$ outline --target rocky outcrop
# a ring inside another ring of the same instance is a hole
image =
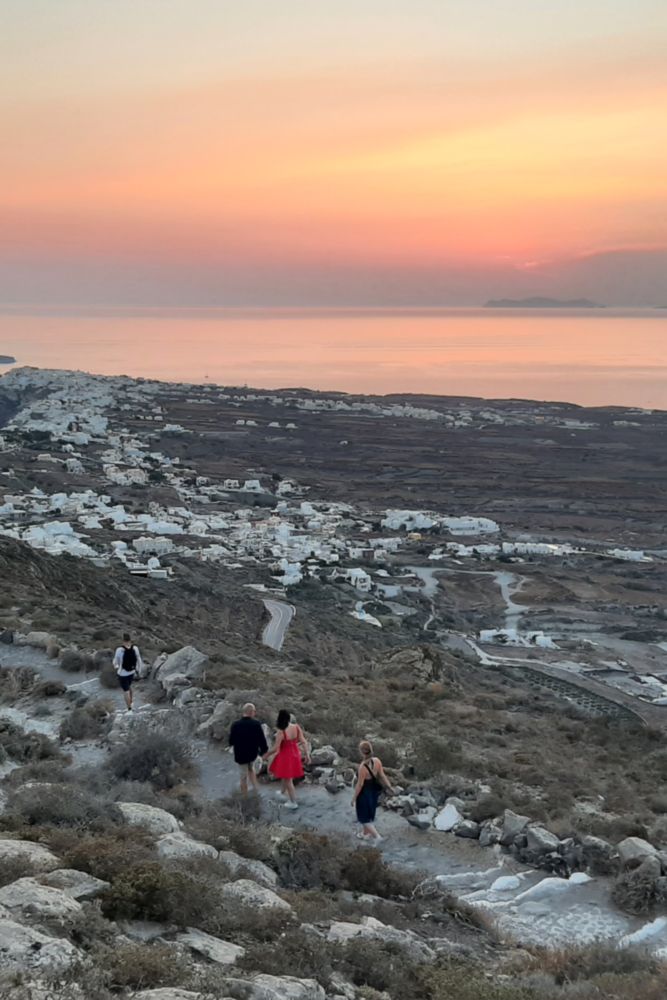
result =
[[[184,947],[216,964],[226,966],[234,965],[245,953],[245,949],[235,944],[220,939],[194,928],[188,928],[183,932],[179,933],[174,939],[175,943]]]
[[[560,844],[560,840],[557,836],[541,826],[529,826],[525,832],[527,843],[527,849],[532,853],[536,855],[540,855],[559,850]]]
[[[240,714],[238,706],[224,700],[217,702],[211,715],[200,724],[197,729],[198,735],[215,740],[227,740],[230,728],[233,722],[238,718]]]
[[[194,992],[177,988],[168,987],[155,989],[143,990],[133,994],[133,1000],[206,1000],[205,995],[199,992]]]
[[[443,832],[450,832],[462,822],[463,816],[454,803],[448,803],[436,816],[434,822],[436,830]]]
[[[177,689],[192,686],[202,680],[208,661],[208,656],[202,653],[192,646],[186,646],[168,656],[155,670],[155,676],[165,691],[169,694],[174,694]]]
[[[313,979],[303,979],[287,976],[274,976],[266,974],[259,974],[254,976],[250,980],[228,979],[224,983],[224,991],[234,1000],[325,1000],[326,995],[324,989]]]
[[[60,864],[59,860],[50,850],[34,842],[0,838],[0,862],[14,861],[19,862],[29,868],[35,873],[48,871],[57,868]]]
[[[278,877],[275,871],[261,861],[254,859],[245,858],[232,851],[224,850],[218,854],[219,862],[225,866],[232,877],[238,878],[246,877],[259,884],[271,888],[275,887],[278,882]]]
[[[658,853],[657,849],[647,841],[637,837],[628,837],[615,846],[621,865],[625,868],[631,868],[639,866],[646,858],[650,858],[657,857]]]
[[[504,846],[510,846],[516,844],[517,840],[525,831],[530,821],[529,817],[518,814],[509,809],[506,809],[503,816],[503,821],[500,839],[500,844]]]
[[[165,810],[142,803],[128,802],[119,802],[117,805],[125,820],[129,825],[141,827],[155,836],[159,836],[180,831],[180,825],[175,816]]]
[[[251,911],[255,912],[259,910],[288,914],[292,914],[292,907],[272,890],[249,879],[240,879],[224,886],[221,891],[221,895],[231,911],[236,910],[242,912]]]
[[[188,859],[200,857],[206,857],[217,858],[218,854],[217,850],[210,845],[203,843],[192,838],[184,832],[179,831],[162,835],[156,843],[157,851],[160,857],[174,859]]]
[[[108,888],[111,884],[87,873],[71,869],[57,869],[47,874],[38,876],[36,880],[42,885],[48,886],[62,891],[73,899],[80,902],[94,899]]]
[[[414,961],[421,962],[434,961],[435,951],[413,932],[401,930],[385,924],[371,916],[364,916],[359,924],[355,923],[338,921],[331,924],[327,937],[329,942],[343,944],[354,939],[377,941],[392,944],[404,950]]]
[[[15,920],[23,922],[32,922],[61,925],[81,912],[81,904],[65,891],[42,884],[33,877],[25,877],[0,888],[0,906]]]
[[[46,969],[64,970],[83,958],[79,950],[66,939],[50,937],[34,929],[12,920],[0,917],[0,971],[24,974],[30,971]]]

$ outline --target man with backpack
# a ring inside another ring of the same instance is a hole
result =
[[[137,675],[143,671],[143,662],[138,647],[133,643],[130,635],[126,633],[123,637],[123,644],[116,649],[113,660],[114,667],[118,676],[120,686],[123,691],[128,711],[132,711],[133,701],[132,684]]]

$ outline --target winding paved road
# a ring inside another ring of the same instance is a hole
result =
[[[264,599],[263,603],[270,616],[270,620],[265,627],[262,634],[262,643],[277,651],[281,651],[288,626],[297,612],[294,606],[270,599]]]

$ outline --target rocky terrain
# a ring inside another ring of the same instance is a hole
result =
[[[166,1000],[205,997],[377,1000],[381,996],[435,1000],[541,1000],[664,996],[667,942],[667,799],[664,795],[667,625],[665,574],[664,412],[435,397],[348,397],[299,389],[267,392],[18,369],[0,379],[3,503],[0,507],[0,794],[0,979],[4,996],[18,998],[133,996]],[[283,813],[265,776],[260,803],[237,799],[235,767],[225,747],[229,725],[249,698],[270,726],[279,707],[290,707],[307,731],[313,751],[296,814]],[[398,793],[384,802],[380,849],[357,842],[349,801],[358,740],[372,738]],[[125,630],[134,632],[149,667],[132,714],[122,711],[109,653]]]

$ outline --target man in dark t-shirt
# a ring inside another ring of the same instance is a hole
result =
[[[229,736],[229,745],[233,748],[235,760],[239,768],[240,774],[240,787],[242,795],[247,795],[249,781],[255,793],[259,793],[259,786],[254,764],[258,757],[268,753],[268,747],[262,726],[256,718],[256,710],[254,704],[248,703],[244,705],[242,718],[232,724]]]

